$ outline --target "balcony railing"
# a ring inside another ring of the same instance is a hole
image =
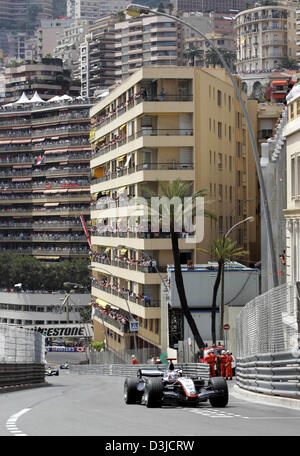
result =
[[[147,299],[146,300],[136,295],[130,295],[130,293],[126,293],[120,292],[111,288],[110,286],[108,287],[104,287],[96,283],[92,283],[92,287],[93,287],[97,288],[106,293],[111,294],[118,297],[142,306],[145,307],[156,307],[154,308],[160,307],[160,302],[159,300],[155,300],[151,298]]]
[[[154,97],[152,96],[145,96],[144,99],[141,95],[134,99],[130,99],[126,104],[122,105],[107,115],[102,117],[104,118],[95,124],[96,130],[103,127],[109,123],[117,117],[121,116],[125,112],[126,112],[142,102],[188,102],[193,101],[193,95],[186,95],[173,94],[169,95],[165,95],[163,99],[158,95]]]
[[[125,144],[141,137],[148,136],[193,136],[194,132],[193,129],[162,129],[156,130],[149,128],[144,127],[139,131],[133,134],[128,137],[123,137],[117,138],[102,146],[101,148],[95,149],[95,151],[92,150],[91,159],[97,158],[98,157]]]

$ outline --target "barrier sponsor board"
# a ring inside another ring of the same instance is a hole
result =
[[[86,347],[69,347],[51,346],[47,346],[45,347],[48,352],[84,352],[86,351]]]
[[[81,324],[65,324],[63,325],[42,325],[33,327],[29,326],[27,328],[35,329],[39,332],[41,332],[44,336],[53,338],[58,337],[91,337],[93,334],[93,330],[90,324],[79,325]]]

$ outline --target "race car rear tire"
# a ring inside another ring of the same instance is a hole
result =
[[[150,408],[157,407],[161,407],[162,403],[163,391],[163,384],[161,378],[157,378],[153,377],[155,378],[149,378],[146,384],[145,385],[145,389],[144,398],[146,407]]]
[[[212,407],[225,407],[228,403],[228,387],[226,381],[223,377],[214,377],[209,379],[209,386],[214,390],[219,391],[223,391],[223,395],[221,396],[215,397],[211,397],[210,396],[209,401]]]
[[[141,394],[137,389],[137,382],[135,378],[126,378],[124,384],[124,399],[126,404],[134,404],[141,401]]]

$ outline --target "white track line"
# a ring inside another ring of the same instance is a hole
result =
[[[32,409],[29,408],[26,408],[13,415],[7,420],[6,425],[7,430],[14,435],[19,436],[27,436],[27,434],[23,433],[17,428],[16,423],[20,416],[21,416]]]

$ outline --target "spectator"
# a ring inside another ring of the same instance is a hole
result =
[[[131,365],[132,363],[132,365],[139,364],[135,356],[136,355],[132,355]]]

